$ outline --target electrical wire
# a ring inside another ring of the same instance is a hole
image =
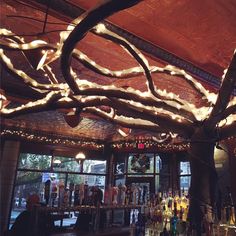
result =
[[[39,23],[44,23],[44,21],[39,19],[34,19],[36,18],[26,16],[18,15],[6,15],[6,17],[11,18],[23,18],[28,19],[34,21],[41,22]],[[75,24],[69,23],[52,22],[51,22],[47,22],[47,24],[58,25],[63,25],[68,26],[69,24],[72,25],[76,26]]]
[[[10,36],[22,36],[20,37],[27,36],[34,36],[45,35],[50,33],[61,32],[65,31],[66,32],[71,32],[71,30],[68,30],[62,29],[60,30],[55,30],[49,31],[42,33],[28,34],[13,34]]]

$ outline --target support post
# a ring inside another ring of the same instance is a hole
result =
[[[14,183],[16,171],[18,156],[19,156],[20,142],[18,141],[9,141],[9,140],[4,142],[4,145],[1,159],[0,168],[0,235],[3,235],[3,232],[7,230],[10,213],[11,201],[14,187]]]

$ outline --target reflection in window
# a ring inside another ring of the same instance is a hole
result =
[[[168,174],[162,174],[160,175],[159,176],[159,187],[160,185],[159,189],[161,189],[163,191],[167,191],[170,187],[170,175]]]
[[[191,178],[191,176],[181,176],[180,179],[180,188],[186,190],[184,191],[188,191],[190,186]]]
[[[105,176],[91,175],[83,175],[84,183],[86,183],[90,186],[98,186],[104,188],[105,184]]]
[[[52,186],[52,183],[56,184],[60,182],[61,181],[65,182],[65,174],[53,173],[34,172],[32,171],[18,171],[17,173],[14,191],[14,194],[12,202],[12,206],[10,222],[10,227],[11,225],[19,214],[26,209],[26,199],[27,201],[29,195],[33,194],[37,194],[40,198],[40,202],[45,202],[44,196],[44,192],[45,182],[50,179]]]
[[[75,158],[67,157],[59,157],[55,156],[53,159],[53,170],[58,171],[65,171],[76,172],[80,172],[81,168],[80,164],[79,164]]]
[[[180,189],[185,190],[183,191],[188,191],[189,187],[190,187],[191,177],[190,162],[186,162],[186,161],[184,162],[180,162]]]
[[[72,183],[75,185],[78,184],[84,183],[84,179],[82,175],[74,174],[68,174],[67,187],[69,187],[69,184]]]
[[[130,154],[128,158],[128,173],[154,173],[154,155],[152,154],[148,154],[144,153],[146,154]]]
[[[116,163],[115,168],[115,174],[124,174],[125,170],[125,161],[120,161],[119,159]]]
[[[190,166],[190,162],[180,162],[180,175],[190,175],[191,173]]]
[[[156,155],[156,173],[160,173],[160,171],[162,168],[162,161],[159,155]]]
[[[118,186],[120,184],[125,185],[125,177],[123,176],[116,176],[115,179],[115,186]]]
[[[84,160],[83,165],[83,172],[86,173],[105,174],[106,172],[106,161],[98,160]]]
[[[27,153],[21,153],[19,157],[18,166],[18,168],[23,169],[30,169],[45,170],[50,169],[51,163],[51,156],[46,155],[42,155]]]
[[[9,227],[13,224],[17,216],[25,209],[28,196],[35,193],[35,194],[39,195],[41,202],[46,203],[45,196],[45,182],[50,182],[50,192],[49,190],[50,198],[48,204],[51,206],[58,206],[59,190],[59,185],[72,190],[72,197],[74,193],[72,189],[77,185],[83,183],[91,187],[95,185],[102,189],[104,192],[105,185],[106,161],[86,160],[84,162],[84,169],[85,173],[95,173],[93,174],[85,174],[81,173],[82,165],[75,160],[77,159],[70,157],[61,157],[27,153],[21,153],[19,157],[15,184],[14,189],[14,194],[12,202],[11,217]],[[72,219],[63,219],[63,226],[72,224],[77,219],[72,212]],[[60,222],[55,222],[55,225],[60,225]],[[97,174],[104,174],[102,176]],[[73,205],[73,198],[71,202]]]
[[[155,191],[157,194],[160,188],[160,176],[159,175],[155,175]]]

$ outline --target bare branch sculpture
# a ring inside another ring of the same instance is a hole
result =
[[[189,153],[191,165],[192,179],[190,193],[191,197],[189,214],[191,222],[201,229],[203,206],[210,210],[215,204],[215,194],[217,182],[213,153],[216,142],[220,140],[236,134],[236,98],[231,95],[236,82],[236,56],[235,54],[222,82],[218,95],[208,91],[195,79],[183,70],[170,65],[163,67],[152,66],[140,51],[123,38],[107,29],[105,25],[100,23],[104,19],[114,13],[137,4],[140,0],[109,0],[84,14],[75,20],[68,26],[66,31],[60,33],[60,41],[56,44],[50,44],[45,41],[33,41],[28,43],[7,29],[0,29],[0,62],[9,73],[17,79],[43,94],[44,98],[36,101],[32,101],[14,108],[2,108],[1,117],[9,118],[23,114],[63,108],[73,108],[97,115],[102,118],[128,128],[140,128],[154,132],[177,133],[189,140],[191,145]],[[113,71],[98,64],[78,49],[76,44],[90,31],[125,48],[140,65],[118,71]],[[199,108],[175,94],[157,88],[152,77],[153,73],[173,75],[185,79],[191,86],[206,102],[208,106]],[[115,79],[125,79],[145,74],[147,90],[141,93],[132,87],[122,88],[111,85],[102,86],[94,82],[79,79],[81,74],[77,74],[72,66],[72,60],[78,61],[95,73]],[[13,61],[7,56],[7,52],[15,50],[23,53],[29,50],[44,50],[44,55],[38,66],[38,70],[46,70],[48,75],[48,83],[41,83],[28,75],[23,71],[15,68]],[[51,63],[60,60],[61,71],[66,83],[60,83],[52,69]],[[110,108],[105,111],[102,106]]]

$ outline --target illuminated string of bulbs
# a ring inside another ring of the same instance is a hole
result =
[[[51,136],[51,137],[44,135],[32,133],[21,130],[2,129],[1,134],[2,138],[7,137],[16,137],[24,140],[31,141],[41,142],[43,143],[58,144],[70,146],[78,146],[86,148],[93,148],[99,150],[104,148],[104,144],[99,144],[93,141],[78,140],[65,138],[59,138]],[[112,148],[116,149],[131,148],[137,149],[137,144],[141,142],[145,145],[145,148],[150,148],[155,147],[159,149],[159,150],[180,151],[184,151],[188,149],[189,147],[189,143],[185,144],[170,144],[172,143],[165,144],[161,144],[157,142],[153,141],[148,137],[143,137],[141,141],[139,140],[124,142],[120,143],[120,142],[112,144]]]
[[[163,68],[155,67],[150,68],[152,72],[167,72],[171,74],[176,74],[182,76],[193,84],[196,89],[197,87],[199,91],[206,96],[207,92],[204,88],[189,75],[185,72],[169,65]],[[185,106],[176,105],[172,100],[172,106],[175,107],[177,106],[178,109],[188,110],[195,108],[191,111],[197,110],[193,104],[188,105],[188,103],[184,101],[180,101],[182,100],[174,95],[174,94],[159,90],[156,90],[159,95],[165,98],[173,99],[177,100],[183,104]],[[10,42],[9,47],[25,49],[31,49],[39,47],[44,46],[46,42],[39,41],[35,41],[28,44],[24,44],[24,46],[15,46],[17,45]],[[112,72],[106,68],[101,70],[97,68],[96,63],[91,60],[85,55],[76,50],[79,55],[80,60],[82,63],[85,58],[91,67],[95,67],[101,72],[105,71]],[[96,32],[102,33],[101,27],[104,30],[103,34],[111,35],[115,38],[120,36],[114,36],[115,34],[107,30],[104,25],[99,24],[97,27]],[[65,34],[68,35],[68,32],[62,32],[61,35],[61,40],[56,53],[59,54],[62,47],[63,40],[65,40]],[[89,83],[85,80],[85,87],[90,84],[90,88],[96,88],[99,86],[94,83]],[[30,79],[21,71],[19,71],[18,74],[20,73],[23,78],[25,79],[28,83]],[[34,81],[33,80],[32,86],[39,87],[43,86]],[[143,73],[143,69],[141,68],[136,68],[136,72]],[[59,88],[63,89],[67,88],[65,84],[60,84]],[[131,48],[137,51],[134,46],[130,44],[125,40],[123,39],[127,44],[129,44]],[[52,89],[52,86],[46,85],[43,89]],[[106,90],[115,89],[111,86],[107,86]],[[121,75],[126,72],[118,72],[116,74],[119,79],[118,73]],[[13,68],[10,62],[11,69],[17,72],[17,70]],[[141,56],[142,60],[144,57],[141,53],[137,52]],[[4,60],[4,54],[0,56],[2,56],[4,62],[6,62],[7,59]],[[132,68],[127,70],[129,70],[133,72],[135,68]],[[132,90],[138,94],[139,94],[139,91]],[[198,114],[204,114],[206,113],[198,112]],[[6,63],[8,66],[9,68],[9,63]],[[206,111],[210,109],[205,108]],[[46,46],[52,48],[52,46]],[[81,82],[79,84],[81,87]],[[174,116],[172,112],[172,117]],[[58,86],[55,87],[58,88]],[[197,119],[200,120],[202,119]]]
[[[118,103],[124,106],[124,110],[131,107],[135,110],[142,110],[150,113],[157,118],[153,120],[153,126],[148,119],[141,118],[141,125],[152,126],[154,130],[158,124],[158,119],[161,113],[165,113],[168,120],[184,131],[184,127],[178,124],[182,123],[187,127],[189,122],[198,123],[195,121],[202,121],[208,118],[215,103],[217,98],[216,94],[210,93],[198,82],[191,76],[184,71],[169,65],[163,68],[150,66],[147,60],[138,49],[133,46],[125,39],[107,29],[105,25],[101,24],[97,24],[96,20],[92,22],[88,28],[81,26],[91,19],[98,17],[101,21],[111,13],[102,10],[100,16],[96,12],[101,6],[98,7],[84,14],[76,19],[68,26],[66,30],[60,33],[60,41],[54,45],[41,40],[36,40],[29,43],[25,43],[24,39],[16,36],[10,31],[5,29],[0,29],[0,35],[4,37],[0,41],[0,58],[3,65],[17,77],[22,79],[23,82],[42,93],[46,93],[46,97],[38,102],[30,102],[25,105],[10,109],[6,108],[0,111],[2,115],[16,114],[39,111],[44,108],[48,108],[52,100],[47,97],[60,94],[60,101],[64,101],[65,107],[75,98],[81,103],[86,107],[84,100],[84,96],[92,96],[96,99],[111,98],[116,98]],[[74,47],[78,41],[88,32],[91,27],[94,33],[121,45],[138,62],[140,66],[119,71],[113,71],[99,65]],[[79,76],[74,72],[68,59],[72,56],[97,73],[118,78],[126,78],[145,74],[147,82],[148,91],[140,95],[140,91],[130,87],[125,89],[116,87],[112,85],[101,86],[86,80],[80,80]],[[185,79],[196,91],[203,95],[203,99],[207,99],[209,106],[207,107],[196,108],[194,104],[189,103],[173,93],[169,93],[165,90],[161,90],[155,87],[151,75],[153,73],[164,73],[181,77]],[[13,50],[25,51],[35,49],[41,49],[44,54],[37,68],[43,70],[47,69],[50,74],[45,76],[49,79],[49,84],[42,84],[30,77],[25,72],[15,69],[10,59],[4,52],[4,50]],[[67,84],[58,83],[56,77],[53,73],[49,64],[61,57],[61,69]],[[88,104],[95,107],[84,108],[88,111],[94,112],[109,119],[113,118],[96,108],[92,103]],[[231,124],[236,121],[235,116],[229,114],[223,125]],[[121,118],[124,125],[132,125],[131,121],[129,116]],[[122,3],[123,7],[118,6],[117,10],[125,9],[132,2],[134,1],[130,0]],[[233,100],[229,108],[233,107],[235,103]],[[123,99],[130,99],[124,103]],[[76,97],[79,93],[82,97]],[[54,103],[59,101],[56,98]],[[102,7],[107,7],[105,3]],[[100,105],[96,101],[96,106]],[[117,117],[116,113],[113,117]],[[116,4],[114,0],[112,3]]]
[[[49,137],[49,136],[32,133],[21,130],[15,130],[7,129],[3,129],[1,132],[1,136],[4,137],[16,137],[25,140],[29,141],[44,142],[42,143],[58,144],[72,146],[78,146],[91,148],[100,149],[104,148],[104,144],[99,144],[94,141],[78,140],[74,139],[62,138],[52,137],[54,136]]]
[[[99,144],[94,141],[77,140],[73,139],[63,138],[58,138],[51,136],[50,138],[49,136],[32,133],[21,130],[4,129],[1,131],[1,135],[4,139],[4,137],[16,137],[24,140],[40,142],[54,144],[58,144],[70,146],[78,146],[90,148],[92,147],[96,149],[100,149],[104,148],[104,144]],[[189,149],[190,145],[189,143],[184,143],[186,144],[180,143],[181,144],[167,143],[160,143],[156,141],[153,141],[151,137],[142,137],[141,139],[131,140],[132,141],[117,142],[113,142],[111,146],[115,149],[119,149],[130,148],[137,149],[138,142],[139,143],[143,143],[145,146],[145,148],[150,148],[154,147],[159,149],[157,150],[174,151],[185,151]],[[229,140],[235,140],[235,137],[231,136],[226,139]]]
[[[159,152],[160,151],[186,151],[190,148],[190,144],[189,143],[183,144],[170,144],[172,143],[165,144],[161,144],[154,141],[148,140],[144,140],[146,141],[142,142],[145,146],[144,145],[144,149],[149,148],[157,148]],[[122,149],[126,148],[137,149],[138,142],[139,143],[141,142],[137,141],[131,141],[129,142],[117,143],[113,143],[112,146],[112,148],[117,149]]]

